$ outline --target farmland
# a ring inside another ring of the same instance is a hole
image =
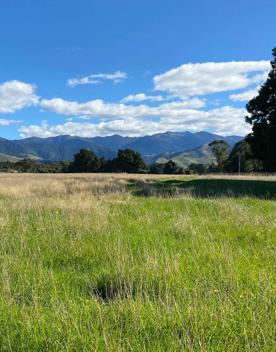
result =
[[[164,176],[113,174],[73,174],[54,175],[0,174],[0,255],[1,259],[0,300],[0,351],[246,351],[273,351],[275,347],[275,266],[276,222],[276,177],[186,176]]]

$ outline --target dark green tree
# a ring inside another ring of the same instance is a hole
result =
[[[179,174],[183,173],[183,169],[177,165],[178,164],[173,161],[174,160],[169,160],[164,166],[164,174]]]
[[[74,159],[72,163],[70,165],[68,169],[69,172],[97,172],[100,168],[101,164],[99,159],[97,157],[92,151],[84,149],[81,149],[78,153],[74,155]]]
[[[130,149],[125,149],[123,150],[119,150],[117,155],[117,159],[113,160],[113,165],[114,171],[120,172],[135,173],[144,173],[148,170],[142,158],[141,154]]]
[[[155,174],[163,174],[164,172],[165,164],[161,163],[155,163],[151,165],[150,168],[150,173]]]
[[[186,171],[186,173],[190,173],[193,174],[191,173],[200,174],[206,174],[208,171],[208,166],[204,164],[196,163],[191,163],[188,167]]]
[[[229,152],[228,154],[229,147],[227,143],[223,140],[216,140],[212,142],[208,145],[210,146],[212,151],[215,156],[217,164],[218,170],[220,172],[222,172],[224,168],[225,163],[228,157]]]
[[[107,173],[118,172],[116,158],[107,160],[103,158],[100,159],[101,163],[101,166],[99,170],[99,172]]]
[[[261,87],[257,96],[249,101],[246,107],[249,114],[246,118],[246,121],[252,125],[252,133],[248,135],[247,140],[251,147],[254,157],[263,163],[263,169],[266,171],[276,171],[276,47],[272,50],[273,58],[271,65],[272,68],[265,83]]]
[[[14,169],[18,171],[18,172],[27,173],[36,173],[40,172],[39,168],[39,164],[34,160],[30,159],[22,159],[14,164]]]
[[[227,161],[227,170],[231,172],[246,172],[257,171],[256,168],[256,163],[253,157],[253,156],[250,145],[245,139],[244,139],[236,143],[231,152]]]

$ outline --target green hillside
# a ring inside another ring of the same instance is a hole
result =
[[[5,162],[9,161],[10,162],[15,163],[23,159],[39,160],[40,160],[39,158],[33,155],[28,154],[24,155],[11,155],[3,153],[0,153],[0,162]]]
[[[2,153],[0,153],[0,162],[8,162],[6,161],[12,162],[16,162],[22,159],[16,156],[6,154]]]
[[[208,144],[205,144],[197,148],[187,151],[180,153],[175,154],[171,153],[165,153],[159,156],[155,161],[157,163],[165,163],[169,160],[172,160],[178,164],[182,167],[186,168],[187,167],[192,163],[209,165],[213,162],[215,162],[215,158]]]

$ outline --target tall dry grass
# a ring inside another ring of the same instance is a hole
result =
[[[225,181],[216,176],[201,178],[177,176],[121,175],[96,174],[92,175],[15,175],[1,174],[0,179],[0,351],[273,351],[275,344],[274,326],[275,310],[275,266],[276,204],[274,200],[274,179],[260,178],[249,179],[232,177],[226,185],[231,191],[224,192]]]

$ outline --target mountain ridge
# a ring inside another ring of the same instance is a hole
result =
[[[237,136],[221,136],[210,132],[202,131],[193,133],[188,131],[178,132],[167,131],[167,132],[139,137],[127,137],[116,134],[110,136],[82,137],[67,135],[62,135],[44,138],[38,137],[31,137],[23,139],[8,140],[0,137],[0,153],[18,158],[32,157],[37,159],[51,161],[72,160],[74,155],[82,148],[92,150],[98,157],[111,158],[115,157],[119,149],[124,149],[129,148],[141,153],[144,158],[151,158],[166,153],[176,154],[194,149],[218,139],[224,139],[231,147],[243,137]]]

